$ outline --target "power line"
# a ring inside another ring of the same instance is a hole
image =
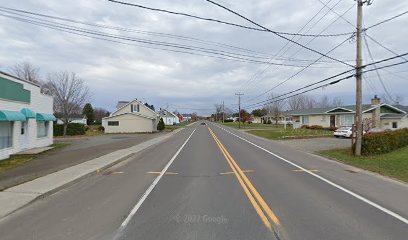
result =
[[[408,11],[404,11],[406,12],[403,12],[397,15],[384,20],[370,26],[364,29],[365,30],[367,30],[380,25],[390,21],[397,18],[402,16],[408,13]]]
[[[251,78],[250,78],[241,86],[245,87],[256,79],[256,77],[264,73],[269,69],[270,65],[267,65],[263,70],[259,70],[254,73]],[[269,61],[276,59],[275,57],[279,55],[282,56],[294,46],[294,44],[289,42],[286,42],[284,46],[278,51],[274,58],[270,58],[272,59]],[[323,7],[319,9],[320,10],[302,26],[297,32],[297,33],[301,33],[302,30],[312,21],[317,17],[324,8],[324,5]],[[309,28],[306,32],[310,31],[314,26],[328,14],[328,12],[322,16],[322,17],[315,22],[313,26]],[[335,6],[342,1],[343,0],[339,0],[335,5]],[[329,4],[332,0],[329,0],[325,5]],[[292,36],[292,41],[297,36]],[[293,44],[287,48],[285,47],[289,45],[289,44]],[[301,36],[296,40],[300,40]],[[285,48],[287,49],[283,52],[282,52]],[[290,56],[294,56],[293,54]]]
[[[288,81],[302,72],[316,63],[322,59],[322,56],[320,56],[320,57],[303,69],[291,76],[282,83],[277,84],[280,85]],[[339,17],[337,18],[328,25],[321,31],[319,32],[321,33],[325,31],[341,17],[342,17],[348,12],[356,5],[354,3],[352,6],[345,11],[342,15],[338,15]],[[276,88],[278,86],[276,86],[269,90],[269,91],[267,91],[250,99],[249,101],[255,100],[256,99],[262,96],[267,93]],[[292,57],[294,56],[301,51],[301,47],[300,49],[291,55],[289,56]],[[306,46],[312,42],[312,41],[317,38],[312,38],[305,44]],[[325,15],[317,21],[318,22],[325,16],[326,16],[328,12]],[[333,5],[336,6],[340,1]],[[267,66],[266,69],[271,67],[272,66]],[[328,8],[332,10],[333,12],[332,8]],[[310,27],[308,31],[311,29]]]
[[[379,42],[367,34],[364,35],[367,37],[375,43],[386,50],[395,55],[398,55],[398,53],[397,53],[384,45]],[[407,60],[407,58],[401,57],[403,60]]]
[[[210,49],[187,45],[183,45],[159,41],[148,40],[144,39],[130,37],[126,37],[119,35],[109,34],[102,32],[80,28],[64,24],[40,21],[30,20],[4,14],[0,14],[2,16],[39,26],[50,28],[56,30],[70,30],[67,32],[71,33],[73,31],[82,33],[82,36],[93,37],[94,35],[99,36],[128,41],[151,45],[156,46],[161,46],[174,48],[181,49],[194,52],[179,51],[179,50],[160,48],[152,48],[157,49],[169,51],[192,54],[210,57],[214,57],[211,55],[217,55],[222,56],[222,59],[238,61],[243,62],[263,64],[276,64],[281,66],[296,67],[303,67],[305,66],[292,64],[274,63],[264,61],[256,60],[256,56],[252,56],[228,52],[227,51]],[[196,51],[201,52],[212,54],[210,55],[196,54]],[[106,38],[96,38],[102,40],[106,40]],[[151,48],[153,47],[147,46],[141,46],[142,47]],[[93,36],[87,35],[83,34],[90,34]],[[248,56],[246,57],[240,57],[242,56]],[[134,45],[139,46],[141,45]]]
[[[282,34],[275,31],[273,31],[263,26],[244,16],[240,14],[235,11],[228,8],[222,5],[211,0],[204,0],[206,1],[217,6],[226,10],[227,11],[232,13],[261,28],[268,31],[269,32],[273,33],[279,37],[293,43],[302,47],[310,51],[320,55],[327,58],[343,64],[348,66],[353,67],[353,66],[343,61],[336,59],[318,51],[303,45],[284,36]],[[113,0],[108,0],[111,1]]]
[[[106,0],[113,3],[115,3],[130,6],[144,9],[154,11],[162,12],[170,14],[183,16],[197,19],[207,21],[215,22],[227,25],[233,26],[250,30],[260,31],[263,32],[267,32],[276,33],[284,35],[294,35],[308,37],[315,37],[313,36],[322,37],[334,37],[347,35],[354,34],[352,33],[341,33],[337,34],[317,35],[305,35],[286,32],[281,32],[268,30],[246,26],[234,23],[224,21],[216,19],[197,16],[192,14],[185,13],[172,11],[165,9],[149,7],[143,5],[132,3],[122,1],[112,0]]]
[[[294,74],[282,81],[277,84],[271,88],[252,98],[247,101],[251,101],[260,97],[272,91],[278,87],[292,79],[304,71],[312,65],[314,63],[310,63],[309,65],[304,67]],[[342,45],[350,39],[352,38],[350,37],[349,37],[342,42],[331,49],[326,53],[329,53],[333,51]],[[316,60],[317,62],[322,56]],[[348,70],[351,71],[353,70]]]
[[[386,87],[380,74],[378,69],[375,70],[377,77],[378,78],[387,96],[391,101],[396,102],[391,95]],[[367,51],[369,55],[369,56],[374,63],[374,59],[371,51],[368,44],[366,37],[364,37],[364,42],[366,46]],[[372,65],[376,68],[376,64]]]
[[[281,98],[279,97],[285,96],[290,94],[310,87],[316,85],[320,83],[326,82],[340,76],[352,71],[354,70],[349,70],[319,81],[291,91],[273,98],[272,99]],[[304,91],[299,94],[292,95],[283,99],[279,99],[278,101],[284,100],[284,99],[302,94],[308,92],[324,87],[331,85],[337,84],[337,83],[350,78],[355,77],[355,75],[353,74],[342,78],[333,80],[332,82],[321,85],[311,89],[307,90]],[[387,68],[396,66],[408,63],[408,59],[404,61],[395,63],[362,71],[362,73],[365,73],[374,71]],[[360,68],[366,68],[366,67],[389,61],[393,60],[400,57],[407,56],[408,54],[408,53],[404,53],[397,56],[392,57],[384,59],[364,65]],[[247,107],[255,107],[260,106],[271,103],[271,99],[268,99],[263,101],[256,103],[245,106]]]

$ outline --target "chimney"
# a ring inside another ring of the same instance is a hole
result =
[[[371,106],[375,108],[372,113],[372,126],[373,128],[377,128],[380,127],[380,106],[381,102],[380,98],[376,97],[378,96],[376,94],[372,100],[371,98]]]
[[[377,96],[376,94],[372,100],[371,98],[371,104],[373,107],[381,104],[381,99],[377,97]]]

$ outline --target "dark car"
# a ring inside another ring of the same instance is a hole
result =
[[[201,125],[206,125],[206,123],[204,122],[202,122]]]

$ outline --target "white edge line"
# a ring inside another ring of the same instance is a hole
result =
[[[173,156],[165,166],[158,176],[156,178],[144,193],[137,203],[126,218],[122,223],[119,229],[119,232],[125,228],[132,218],[149,195],[158,183],[162,177],[176,158],[187,143],[192,136],[196,130],[195,128],[193,131],[186,140],[183,144]]]
[[[323,177],[304,168],[278,155],[244,138],[233,133],[228,130],[214,124],[217,127],[244,141],[268,153],[289,164],[297,168],[302,170],[307,173],[317,178],[338,189],[372,206],[393,217],[397,219],[406,224],[408,224],[408,219],[407,219],[396,213],[370,200],[366,199],[366,198],[343,187]]]

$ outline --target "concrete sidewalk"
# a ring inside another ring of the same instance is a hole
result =
[[[87,176],[96,172],[107,168],[147,148],[162,142],[166,140],[183,129],[178,129],[169,134],[163,135],[128,148],[115,151],[97,158],[85,162],[45,176],[41,177],[29,182],[24,183],[0,192],[0,219],[23,207],[37,199],[47,196]]]

